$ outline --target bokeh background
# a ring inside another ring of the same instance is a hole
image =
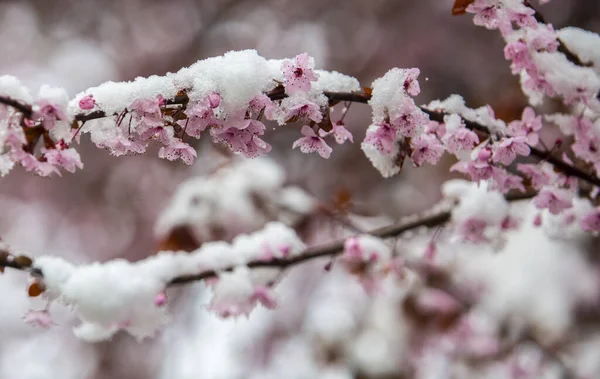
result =
[[[71,95],[108,80],[119,81],[177,70],[201,59],[240,49],[254,49],[267,58],[291,57],[305,51],[315,58],[318,68],[339,71],[356,77],[366,86],[393,67],[417,67],[421,69],[421,104],[459,92],[472,107],[491,104],[502,119],[518,118],[526,102],[503,57],[503,42],[498,33],[473,26],[470,16],[451,17],[452,0],[271,0],[161,0],[88,0],[0,1],[0,74],[16,75],[35,93],[42,84],[64,86]],[[37,178],[18,169],[0,180],[0,237],[31,255],[58,254],[80,263],[122,257],[135,261],[155,252],[161,242],[153,233],[155,222],[182,180],[212,171],[218,155],[207,141],[199,141],[200,157],[192,167],[160,160],[152,150],[143,156],[112,157],[83,138],[81,150],[85,169],[59,178]],[[30,305],[25,293],[26,279],[22,273],[7,272],[0,279],[0,377],[5,378],[237,378],[250,377],[237,357],[241,346],[257,346],[251,351],[268,351],[266,340],[296,322],[293,310],[285,305],[271,321],[220,321],[205,312],[201,304],[205,296],[200,287],[180,293],[174,310],[175,322],[154,340],[139,344],[123,335],[110,342],[92,345],[81,343],[72,337],[68,310],[58,310],[62,323],[48,332],[32,329],[22,323],[21,317]],[[272,157],[285,168],[289,183],[299,185],[325,203],[333,200],[341,190],[351,193],[354,204],[365,212],[393,219],[425,209],[438,200],[440,183],[448,177],[447,170],[452,161],[416,170],[406,166],[401,175],[384,181],[364,156],[358,146],[371,119],[367,106],[354,104],[345,120],[357,142],[336,148],[329,161],[290,150],[299,130],[284,128],[268,133],[266,140],[274,146]],[[554,1],[543,8],[544,15],[556,28],[573,25],[600,33],[600,3],[596,0]],[[310,302],[299,297],[296,307],[310,307]],[[309,271],[303,270],[295,283],[305,282]],[[311,237],[314,242],[330,237],[324,232]],[[269,360],[266,352],[255,360]],[[283,373],[280,377],[308,377]]]

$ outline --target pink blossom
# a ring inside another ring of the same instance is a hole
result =
[[[574,153],[580,158],[588,162],[597,162],[600,158],[599,154],[600,150],[600,138],[592,131],[586,133],[577,133],[575,137],[575,141],[571,147]]]
[[[160,127],[164,126],[164,122],[162,116],[160,108],[161,104],[164,100],[161,96],[154,99],[137,99],[130,105],[129,109],[135,113],[137,122],[140,127],[139,133],[143,133],[147,129],[155,127]]]
[[[550,180],[550,175],[543,171],[539,165],[533,164],[517,164],[517,170],[524,174],[531,179],[531,185],[534,189],[539,190],[544,186],[549,184]]]
[[[438,138],[442,139],[446,133],[446,127],[444,123],[442,123],[435,121],[430,120],[426,125],[425,129],[425,133],[431,134],[435,134]]]
[[[45,129],[50,131],[54,129],[57,120],[66,121],[68,119],[67,115],[66,108],[57,104],[55,104],[50,101],[46,99],[39,99],[37,102],[39,109],[34,116],[36,118],[43,118],[42,123]]]
[[[41,161],[31,154],[22,150],[14,152],[15,159],[16,158],[25,170],[29,172],[34,172],[41,176],[49,176],[54,173],[60,176],[61,174],[59,170],[52,164],[46,161]]]
[[[520,176],[509,173],[506,169],[499,167],[492,167],[493,175],[493,188],[501,193],[505,194],[512,189],[516,189],[522,192],[525,192],[525,188],[522,182],[523,180]]]
[[[82,169],[84,167],[79,154],[74,148],[58,149],[60,148],[52,149],[48,149],[42,148],[42,152],[48,163],[54,166],[63,167],[67,171],[72,173],[75,172],[76,168]]]
[[[260,285],[255,287],[254,293],[251,298],[251,301],[256,301],[263,305],[266,309],[275,309],[278,305],[276,296],[274,292],[270,287]]]
[[[493,158],[494,162],[500,162],[505,165],[509,165],[513,162],[517,155],[528,156],[530,152],[530,148],[526,143],[526,138],[522,136],[517,137],[511,137],[502,139],[499,143],[494,145],[494,149]]]
[[[335,139],[338,144],[342,144],[347,140],[348,140],[353,143],[353,137],[351,133],[345,127],[343,121],[338,121],[334,123],[333,124],[333,128],[331,133],[334,135]]]
[[[171,127],[165,127],[160,126],[156,127],[149,128],[140,134],[140,138],[144,141],[151,139],[158,140],[161,144],[165,145],[169,145],[173,136],[173,131]]]
[[[486,162],[491,158],[492,154],[492,152],[490,148],[486,146],[486,147],[481,148],[477,154],[477,160],[481,161],[482,162]]]
[[[548,187],[544,187],[533,199],[534,205],[539,209],[548,209],[551,213],[555,215],[560,214],[564,210],[572,207],[572,194],[564,190]]]
[[[535,146],[539,141],[539,137],[538,133],[542,128],[542,123],[541,116],[536,116],[534,111],[531,107],[526,107],[522,114],[522,119],[514,121],[509,124],[508,129],[509,135],[514,136],[526,136],[526,143],[531,146]]]
[[[92,95],[91,94],[84,97],[79,101],[79,105],[80,109],[85,110],[89,110],[95,107],[95,101]]]
[[[406,77],[404,83],[404,89],[409,95],[413,96],[417,96],[420,92],[420,87],[419,83],[417,79],[420,74],[420,70],[417,68],[406,69]]]
[[[209,126],[217,126],[222,124],[222,122],[216,118],[209,100],[205,99],[204,101],[200,101],[189,105],[185,112],[188,118],[185,120],[180,120],[179,124],[184,127],[187,134],[196,138],[200,138],[202,132]]]
[[[167,159],[171,161],[181,159],[186,165],[192,165],[197,155],[196,151],[189,145],[180,140],[181,139],[173,138],[170,145],[161,147],[158,154],[160,158]]]
[[[504,55],[506,59],[512,61],[511,65],[511,69],[513,74],[517,74],[521,71],[525,69],[529,70],[534,69],[534,64],[531,59],[531,55],[529,51],[529,48],[525,42],[522,39],[517,41],[509,43],[505,46],[504,51]]]
[[[477,161],[460,161],[450,167],[450,171],[457,171],[462,173],[467,174],[471,177],[471,180],[477,182],[482,180],[486,180],[491,179],[494,173],[493,166],[487,162]]]
[[[276,110],[277,106],[269,97],[263,94],[261,94],[254,97],[249,103],[249,110],[254,114],[259,114],[262,110],[265,116],[270,120],[274,119],[274,111]]]
[[[233,152],[240,152],[245,156],[249,158],[257,157],[271,151],[271,146],[257,136],[264,134],[265,127],[263,123],[257,120],[245,119],[231,121],[222,129],[215,128],[211,129],[213,140],[218,143],[222,143],[230,147]]]
[[[208,102],[210,107],[214,109],[215,108],[216,108],[220,105],[221,99],[220,95],[219,94],[215,92],[211,92],[207,97]]]
[[[591,232],[596,231],[600,231],[600,208],[593,209],[594,210],[583,215],[579,222],[582,229]]]
[[[431,134],[423,134],[411,140],[412,153],[410,158],[417,167],[422,165],[426,161],[433,165],[437,164],[444,152],[444,148],[437,138]]]
[[[304,136],[295,141],[292,148],[300,147],[300,150],[304,153],[318,152],[321,157],[328,159],[332,151],[331,147],[327,145],[326,141],[321,137],[318,136],[310,126],[304,125],[301,130],[302,135]]]
[[[376,147],[380,153],[387,155],[392,155],[396,141],[397,131],[394,127],[393,129],[390,124],[384,122],[380,124],[374,124],[375,128],[370,127],[367,131],[366,136],[364,142],[372,145]]]
[[[306,53],[303,53],[296,56],[293,61],[291,60],[285,60],[282,64],[281,69],[283,73],[285,87],[286,93],[291,94],[298,92],[309,92],[311,88],[311,82],[318,79],[313,70],[314,68],[314,59]]]
[[[497,8],[495,5],[491,5],[488,0],[476,0],[466,8],[467,12],[475,14],[473,21],[475,25],[487,27],[485,28],[489,29],[494,29],[498,28],[499,24]]]
[[[56,324],[52,320],[51,316],[48,310],[44,309],[45,310],[30,310],[22,317],[26,324],[30,325],[37,328],[47,329]]]
[[[407,98],[402,104],[399,110],[391,118],[391,125],[397,129],[400,134],[406,137],[414,137],[423,130],[425,125],[427,125],[429,119],[427,115],[417,107],[411,99]]]
[[[289,108],[285,117],[288,123],[291,120],[305,120],[309,119],[317,123],[322,121],[323,116],[318,105],[312,101],[306,100],[295,105]]]
[[[467,241],[474,243],[478,243],[487,241],[487,238],[483,235],[487,227],[487,223],[485,220],[475,217],[470,217],[459,225],[459,234]]]
[[[444,137],[444,141],[446,144],[446,148],[448,152],[454,154],[458,153],[462,151],[468,151],[472,150],[475,145],[479,143],[479,139],[477,135],[473,132],[464,127],[462,127],[455,130],[448,131]]]
[[[162,307],[166,305],[167,303],[167,295],[165,291],[161,291],[155,298],[154,303],[157,307]]]

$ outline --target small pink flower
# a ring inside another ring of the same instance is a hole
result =
[[[487,223],[485,220],[475,217],[471,217],[466,220],[460,224],[459,228],[459,232],[467,242],[468,241],[474,243],[486,242],[487,238],[483,235],[487,227]]]
[[[278,304],[275,292],[269,287],[260,285],[255,287],[255,291],[250,301],[256,301],[263,305],[266,309],[273,309],[277,308]]]
[[[420,74],[420,70],[417,68],[406,69],[406,77],[404,83],[404,89],[409,95],[413,96],[417,96],[420,92],[420,87],[419,83],[417,79]]]
[[[265,116],[269,119],[274,119],[274,111],[276,110],[277,106],[269,97],[263,94],[261,94],[254,97],[249,103],[249,109],[254,115],[259,114],[262,110]]]
[[[573,206],[572,202],[573,194],[565,190],[548,187],[544,187],[533,199],[533,204],[539,209],[548,209],[551,213],[555,215],[559,214],[566,209],[570,208]]]
[[[403,102],[398,112],[391,117],[391,125],[397,129],[400,134],[406,137],[414,137],[422,131],[429,121],[428,116],[415,105],[411,98],[406,98]]]
[[[335,139],[338,144],[342,144],[347,140],[348,140],[353,143],[353,137],[351,133],[345,128],[343,121],[342,122],[341,120],[334,123],[333,124],[333,128],[331,133],[334,135]]]
[[[493,158],[494,162],[500,162],[505,165],[509,165],[516,159],[517,155],[528,156],[530,153],[530,149],[526,142],[526,138],[522,136],[517,137],[511,137],[502,139],[499,144],[494,144],[494,149]]]
[[[534,189],[539,190],[544,186],[550,184],[550,176],[539,167],[539,165],[533,164],[517,164],[517,170],[519,171],[531,179],[531,185]]]
[[[466,174],[470,176],[472,181],[478,182],[482,180],[487,180],[492,178],[494,174],[493,166],[487,162],[477,161],[460,161],[450,167],[450,171],[457,171]]]
[[[596,231],[600,231],[600,208],[597,208],[592,211],[585,214],[580,220],[580,225],[583,230],[591,232]]]
[[[480,149],[477,155],[477,159],[482,162],[486,162],[491,158],[492,154],[492,152],[490,148],[489,147],[485,147],[481,149]]]
[[[146,141],[152,139],[158,140],[161,144],[165,145],[169,145],[173,136],[173,131],[169,127],[165,127],[160,126],[154,127],[149,128],[142,133],[140,135],[141,140]]]
[[[492,167],[493,189],[505,194],[511,190],[516,189],[522,192],[525,192],[525,188],[522,182],[523,180],[520,176],[509,173],[506,169],[499,167]]]
[[[66,110],[64,107],[54,104],[49,101],[44,99],[41,99],[37,101],[38,106],[40,107],[38,112],[36,112],[35,117],[44,119],[42,122],[45,129],[50,131],[54,129],[57,120],[65,121],[68,120]]]
[[[390,156],[393,154],[394,146],[396,142],[397,131],[394,127],[393,129],[390,124],[383,122],[385,123],[379,124],[375,124],[373,129],[370,127],[367,131],[366,136],[364,142],[372,145],[376,147],[380,153],[386,155]]]
[[[212,128],[211,132],[214,142],[225,144],[234,152],[241,152],[245,157],[252,158],[263,155],[271,150],[271,146],[257,136],[264,134],[265,127],[263,123],[257,120],[245,119],[237,120],[231,121],[222,129]]]
[[[531,69],[535,66],[531,59],[531,55],[529,51],[529,48],[525,42],[521,40],[513,42],[507,44],[504,49],[504,54],[506,59],[512,61],[511,66],[512,73],[516,74],[525,69]]]
[[[320,110],[320,108],[316,103],[306,100],[306,102],[302,102],[295,105],[289,108],[285,118],[287,121],[294,119],[305,120],[309,119],[317,123],[321,122],[323,116]]]
[[[542,128],[542,123],[541,116],[536,116],[534,111],[531,107],[526,107],[522,114],[522,119],[511,122],[508,127],[509,134],[512,136],[526,136],[526,143],[531,146],[535,146],[539,141],[539,137],[538,133]]]
[[[208,102],[210,107],[214,109],[215,108],[216,108],[220,105],[221,99],[220,95],[219,94],[215,92],[211,92],[207,97]]]
[[[214,112],[208,99],[204,101],[201,101],[190,104],[186,110],[185,113],[188,118],[185,120],[180,120],[179,124],[185,128],[185,132],[189,135],[196,138],[200,138],[202,132],[209,126],[219,126],[223,123],[215,117]]]
[[[538,213],[535,217],[533,222],[534,226],[538,227],[542,225],[542,215]]]
[[[292,147],[295,149],[296,147],[300,147],[300,149],[303,153],[307,153],[316,152],[323,158],[328,159],[332,151],[332,147],[328,146],[324,139],[316,134],[312,128],[307,125],[304,125],[301,130],[302,135],[304,136],[295,141]]]
[[[444,152],[444,148],[437,138],[431,134],[423,134],[411,140],[411,146],[413,151],[410,158],[417,167],[421,166],[425,161],[433,165],[437,164]]]
[[[479,139],[477,135],[473,132],[464,127],[462,127],[455,130],[449,131],[445,134],[444,139],[448,152],[454,154],[458,153],[462,151],[469,151],[473,149],[473,147],[479,143]]]
[[[54,173],[61,176],[60,171],[52,164],[48,162],[44,161],[40,161],[33,155],[22,150],[14,152],[14,156],[19,162],[26,171],[30,172],[34,172],[41,176],[49,176]]]
[[[56,324],[52,320],[51,316],[48,310],[44,309],[45,310],[29,310],[23,317],[24,322],[27,324],[37,328],[47,329]]]
[[[63,167],[67,171],[73,173],[76,171],[76,168],[82,169],[83,167],[79,153],[73,148],[59,149],[61,148],[52,149],[48,149],[42,148],[42,152],[48,163],[54,166],[59,167]]]
[[[309,92],[311,89],[311,82],[318,79],[313,70],[314,68],[314,59],[306,53],[295,56],[294,60],[285,60],[282,64],[281,68],[283,73],[286,93],[291,94],[298,92]]]
[[[193,164],[194,161],[197,156],[196,152],[191,146],[176,138],[174,138],[170,145],[161,147],[158,154],[160,158],[167,159],[171,161],[181,159],[185,164],[189,165]]]
[[[467,12],[475,14],[473,21],[475,25],[487,27],[485,28],[489,29],[494,29],[498,28],[500,21],[499,23],[497,8],[495,5],[490,5],[487,0],[476,0],[466,8]]]
[[[165,291],[161,291],[155,298],[154,303],[157,307],[162,307],[166,305],[167,303],[167,295]]]
[[[79,105],[80,109],[85,110],[89,110],[95,107],[95,101],[92,95],[91,94],[84,97],[79,101]]]

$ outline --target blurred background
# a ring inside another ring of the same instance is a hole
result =
[[[174,71],[201,59],[240,49],[255,49],[266,58],[284,58],[306,51],[315,58],[317,68],[339,71],[357,77],[365,87],[392,67],[419,67],[422,92],[417,99],[421,104],[459,92],[471,107],[492,104],[498,116],[507,120],[518,118],[526,102],[503,57],[503,41],[498,33],[473,26],[470,16],[451,17],[452,0],[307,0],[299,1],[277,0],[106,0],[0,1],[0,74],[16,75],[35,93],[42,84],[62,86],[72,95],[108,80],[119,81]],[[205,174],[215,167],[215,153],[210,144],[200,140],[199,160],[191,167],[160,160],[152,150],[145,155],[115,158],[83,138],[80,152],[86,169],[58,178],[37,178],[18,169],[0,180],[0,237],[32,255],[57,254],[80,263],[121,257],[134,260],[153,254],[161,242],[153,233],[155,222],[180,183],[187,178]],[[197,291],[185,310],[174,309],[175,322],[155,340],[140,344],[123,335],[111,342],[94,345],[80,343],[71,335],[68,311],[64,310],[63,323],[49,331],[32,330],[21,322],[21,316],[29,308],[24,274],[7,271],[0,279],[0,378],[237,378],[250,377],[239,360],[233,359],[236,346],[259,344],[267,333],[278,334],[278,329],[257,321],[218,321],[202,310],[203,291]],[[401,175],[384,181],[361,152],[359,144],[370,121],[370,108],[355,103],[346,118],[346,125],[354,133],[355,143],[338,146],[328,161],[290,149],[299,131],[283,127],[265,136],[275,149],[271,155],[285,170],[288,182],[300,186],[323,202],[332,202],[341,191],[349,193],[357,207],[393,219],[425,209],[438,200],[440,183],[445,180],[452,161],[416,170],[406,166]],[[596,0],[554,1],[543,7],[543,14],[557,28],[572,25],[600,33],[600,3]],[[312,241],[324,241],[328,235],[312,233]],[[279,316],[293,324],[293,316]],[[278,377],[310,377],[302,374]]]

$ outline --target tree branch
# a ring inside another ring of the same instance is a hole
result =
[[[548,152],[543,151],[530,145],[531,155],[542,161],[546,161],[568,176],[575,177],[596,186],[600,187],[600,178],[586,172],[552,155]],[[336,92],[324,91],[324,95],[328,97],[330,103],[345,102],[353,102],[367,104],[371,98],[371,95],[365,92]],[[24,104],[7,97],[0,96],[0,104],[4,104],[13,107],[22,113],[27,117],[31,117],[33,113],[31,105]],[[86,114],[78,114],[74,116],[75,120],[82,122],[102,118],[109,116],[103,111],[97,111]],[[444,122],[444,118],[448,113],[430,110],[424,107],[420,107],[422,111],[429,115],[431,120],[439,122]],[[483,125],[464,119],[465,125],[468,129],[475,130],[490,135],[489,130]],[[181,94],[172,99],[166,101],[168,105],[182,105],[190,101],[186,94]],[[281,100],[287,96],[281,89],[276,89],[267,95],[273,100]]]

